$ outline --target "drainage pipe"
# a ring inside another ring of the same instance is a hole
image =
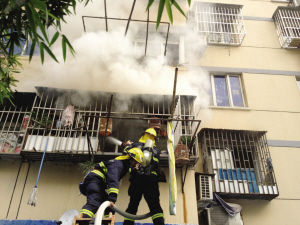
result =
[[[113,210],[124,217],[134,220],[140,220],[145,219],[151,217],[151,216],[150,212],[146,214],[140,215],[135,215],[122,211],[116,207],[115,206],[111,208],[113,209]],[[97,212],[95,219],[95,225],[101,225],[102,223],[102,219],[104,212],[106,208],[110,207],[110,202],[108,201],[106,201],[102,203]]]

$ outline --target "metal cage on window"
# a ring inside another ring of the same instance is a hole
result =
[[[278,196],[278,189],[266,138],[266,132],[262,131],[231,130],[219,129],[207,129],[209,128],[200,130],[199,136],[204,159],[205,172],[215,174],[214,179],[215,192],[219,193],[222,197],[253,198],[271,199]]]
[[[278,7],[274,13],[273,15],[273,19],[274,19],[280,44],[283,48],[300,48],[300,7]]]
[[[228,45],[237,46],[241,45],[243,39],[245,35],[245,30],[242,13],[241,14],[242,7],[241,5],[221,4],[214,3],[214,4],[209,3],[195,2],[195,3],[192,9],[189,13],[189,20],[193,25],[194,29],[201,34],[205,35],[208,43],[213,44]]]

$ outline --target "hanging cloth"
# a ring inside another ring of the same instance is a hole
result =
[[[213,193],[213,197],[215,202],[216,202],[223,207],[226,212],[231,216],[235,216],[236,214],[241,212],[242,207],[240,205],[232,203],[228,203],[223,200],[220,196],[215,193]]]
[[[172,122],[168,122],[167,124],[167,128],[168,140],[167,145],[169,160],[169,207],[170,215],[176,215],[176,209],[177,191],[176,172],[175,162],[174,147],[174,136]]]
[[[65,127],[71,127],[73,124],[75,114],[75,110],[73,105],[68,105],[64,111],[63,111],[61,120],[61,124]]]

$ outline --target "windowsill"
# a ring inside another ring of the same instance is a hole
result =
[[[227,110],[236,110],[245,111],[249,111],[252,110],[248,107],[233,107],[227,106],[229,107],[221,106],[209,106],[210,109],[219,109],[224,110],[222,109]]]
[[[291,1],[289,0],[271,0],[271,2],[275,2],[284,3],[289,3]]]

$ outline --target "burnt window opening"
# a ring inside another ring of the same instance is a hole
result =
[[[260,131],[229,130],[221,129],[210,129],[206,128],[201,130],[199,135],[204,161],[204,168],[206,173],[215,174],[214,181],[215,191],[226,197],[253,198],[266,198],[270,199],[278,196],[278,190],[274,173],[271,159],[266,139],[266,132]]]
[[[253,155],[252,151],[247,151],[246,149],[242,149],[234,148],[233,151],[233,156],[235,160],[234,161],[234,166],[237,168],[254,168]]]

